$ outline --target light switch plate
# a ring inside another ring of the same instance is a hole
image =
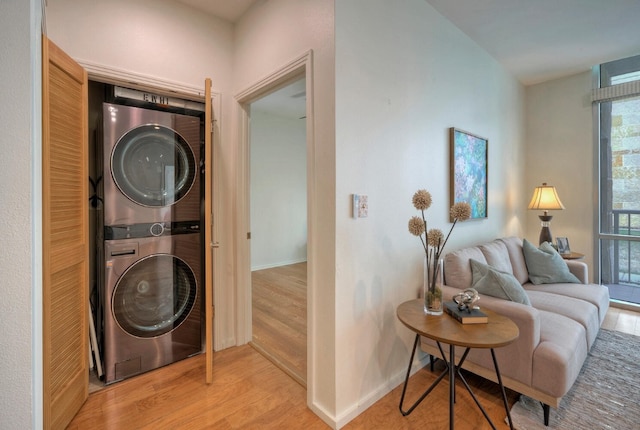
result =
[[[353,218],[363,218],[368,216],[368,196],[360,194],[353,194]]]

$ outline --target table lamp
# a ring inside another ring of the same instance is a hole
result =
[[[550,229],[550,223],[552,216],[547,214],[549,210],[561,210],[565,208],[559,198],[554,186],[547,185],[547,183],[543,183],[542,185],[535,188],[532,198],[527,209],[543,210],[543,215],[539,215],[542,227],[539,238],[539,245],[546,241],[552,244],[553,241]]]

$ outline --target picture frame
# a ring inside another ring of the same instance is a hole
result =
[[[557,237],[556,240],[558,253],[562,255],[566,255],[571,254],[571,252],[568,238],[566,237]]]
[[[450,139],[450,200],[451,206],[460,202],[467,202],[471,207],[471,219],[483,219],[488,217],[488,139],[476,135],[451,126],[449,135]]]

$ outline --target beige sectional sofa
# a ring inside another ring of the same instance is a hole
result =
[[[515,237],[508,237],[478,246],[466,248],[447,254],[444,261],[445,286],[442,291],[444,299],[449,300],[462,289],[471,288],[473,280],[471,260],[485,264],[501,272],[512,274],[526,292],[530,305],[487,295],[481,293],[480,307],[490,309],[512,319],[518,326],[520,334],[516,342],[495,351],[504,385],[517,392],[543,402],[545,414],[545,425],[549,420],[549,407],[557,408],[563,396],[569,391],[577,377],[590,349],[596,338],[609,306],[609,295],[607,287],[588,283],[588,270],[585,262],[573,260],[566,261],[567,267],[580,283],[548,283],[535,285],[531,282],[523,248],[523,240]],[[495,371],[489,350],[471,350],[463,368],[491,380],[496,381]],[[431,339],[422,338],[421,344],[422,349],[433,356],[440,357],[439,350]]]

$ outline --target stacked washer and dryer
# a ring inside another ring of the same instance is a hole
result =
[[[203,343],[202,318],[202,244],[200,228],[201,212],[201,155],[202,128],[200,117],[103,102],[103,233],[102,251],[104,268],[99,295],[101,302],[103,365],[107,384],[172,363],[201,352]]]

